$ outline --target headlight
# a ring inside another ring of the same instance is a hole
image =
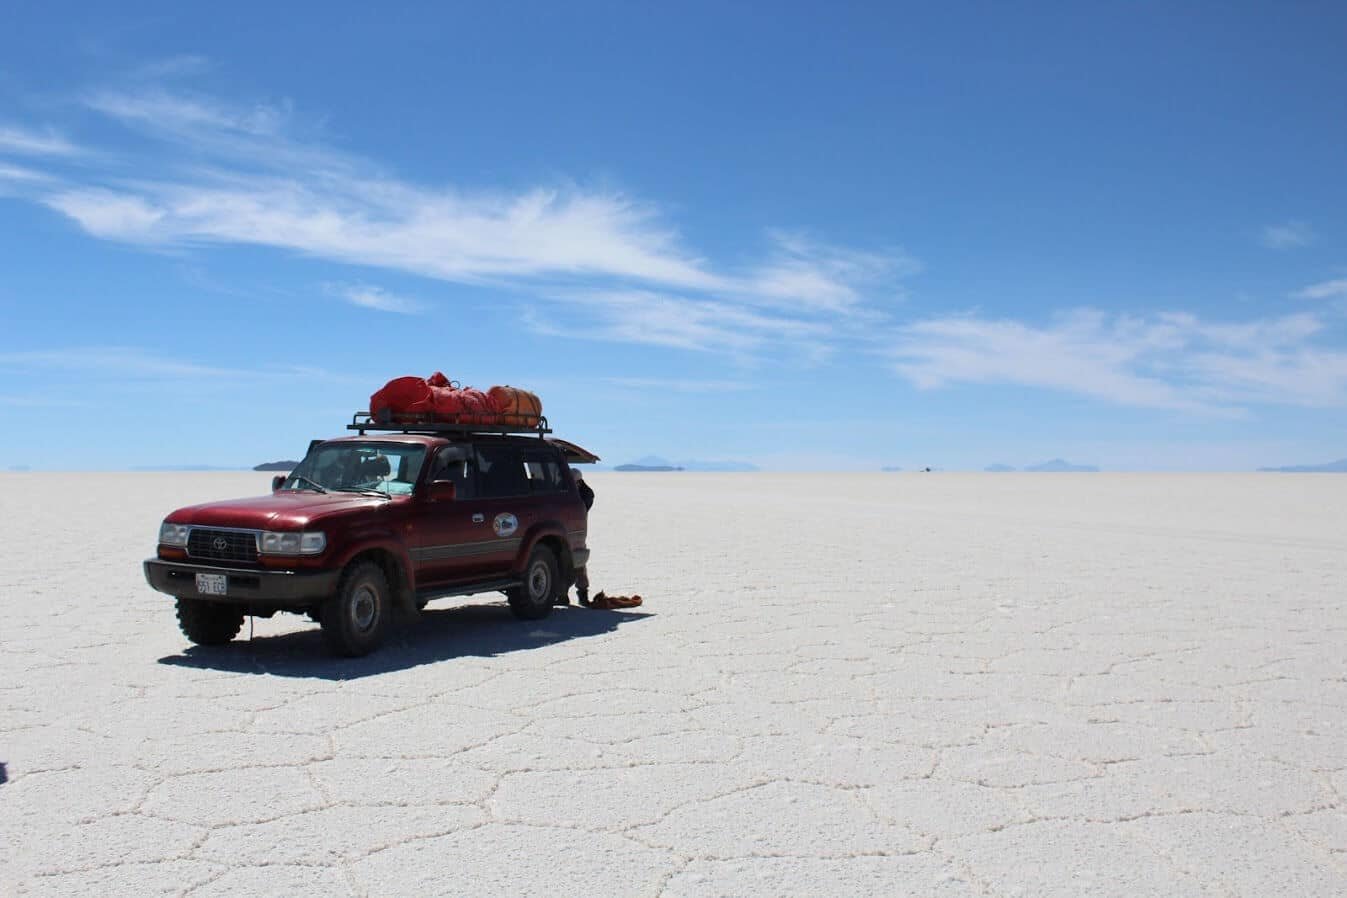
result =
[[[158,542],[163,545],[179,547],[183,547],[187,545],[190,528],[186,525],[164,522],[161,526]]]
[[[326,548],[325,535],[321,532],[265,532],[261,532],[260,551],[264,554],[287,555],[307,555],[320,553]]]

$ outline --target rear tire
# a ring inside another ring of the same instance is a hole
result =
[[[227,644],[237,635],[243,623],[244,613],[235,606],[205,600],[186,598],[176,598],[176,609],[179,626],[184,635],[194,644],[211,646]]]
[[[550,614],[560,589],[559,568],[555,555],[548,547],[539,545],[533,549],[525,568],[522,586],[510,590],[507,594],[510,607],[515,616],[524,620],[538,620]]]
[[[374,650],[382,640],[392,611],[390,590],[383,569],[373,562],[366,561],[349,567],[342,576],[337,593],[323,603],[320,611],[321,627],[328,646],[335,653],[349,657],[363,656]]]

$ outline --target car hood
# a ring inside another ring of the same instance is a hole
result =
[[[317,520],[335,515],[379,508],[394,500],[351,493],[332,493],[324,494],[308,491],[285,491],[266,496],[214,502],[181,508],[171,514],[166,520],[179,524],[268,530],[301,530]]]

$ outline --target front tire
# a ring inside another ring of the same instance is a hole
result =
[[[348,568],[341,580],[336,594],[324,602],[320,610],[321,628],[330,649],[337,654],[352,657],[363,656],[374,650],[382,640],[392,611],[389,588],[385,574],[378,564],[366,561]]]
[[[538,620],[551,613],[553,604],[559,593],[559,567],[554,553],[545,546],[536,546],[530,555],[524,572],[523,585],[510,590],[507,594],[510,607],[515,616],[524,620]]]
[[[227,644],[235,637],[241,628],[244,617],[243,611],[234,606],[205,600],[186,598],[176,598],[176,609],[179,626],[184,635],[194,644],[210,646]]]

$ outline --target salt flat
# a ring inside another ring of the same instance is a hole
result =
[[[593,475],[594,586],[648,597],[639,614],[563,609],[541,623],[520,624],[494,596],[432,605],[420,623],[365,660],[327,657],[316,627],[292,615],[257,621],[251,643],[191,650],[176,629],[170,600],[145,586],[140,569],[164,513],[179,505],[264,491],[265,474],[1,474],[0,713],[0,891],[25,895],[781,895],[1344,895],[1347,886],[1347,477],[1332,475]]]

